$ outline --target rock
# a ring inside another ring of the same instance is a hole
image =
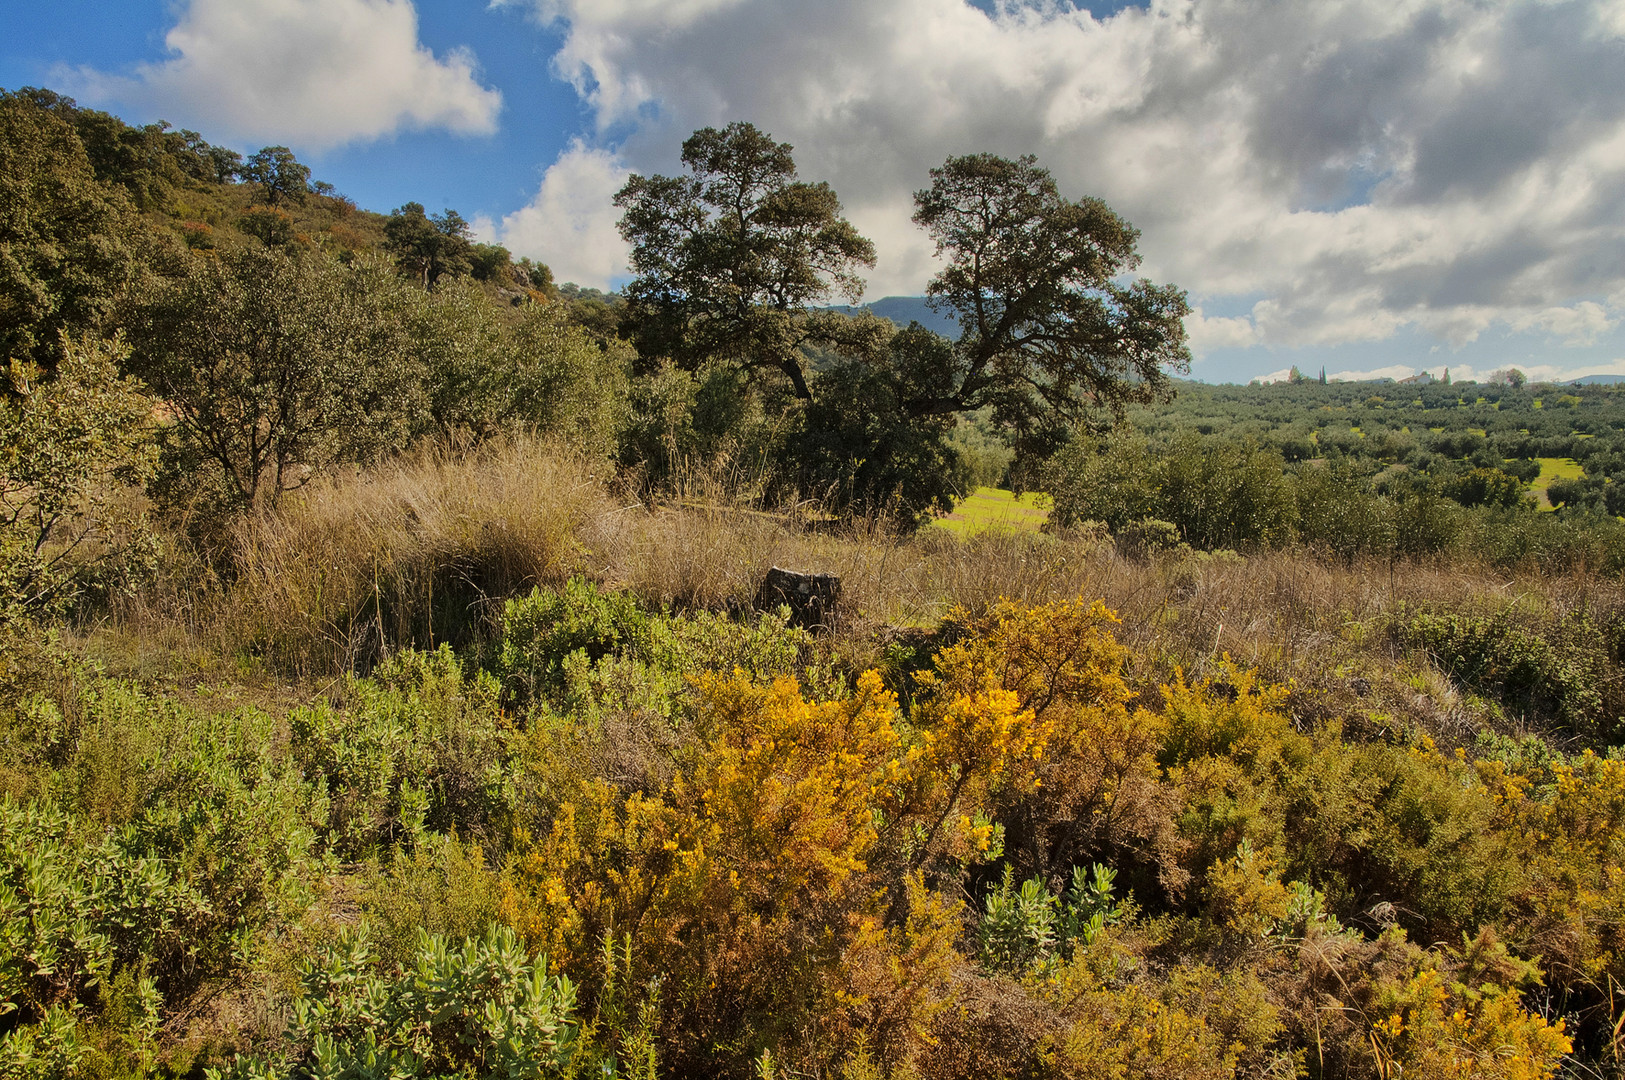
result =
[[[757,611],[773,611],[783,604],[790,609],[790,624],[807,629],[827,629],[833,621],[841,590],[840,578],[836,575],[806,573],[774,567],[769,570],[754,599],[754,606]]]

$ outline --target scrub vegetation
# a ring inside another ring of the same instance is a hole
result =
[[[1182,384],[1184,294],[1130,277],[1138,234],[1096,199],[1068,199],[1033,159],[953,158],[924,178],[915,213],[944,258],[930,295],[960,318],[960,339],[829,310],[873,254],[826,185],[798,179],[790,149],[745,123],[695,133],[677,177],[632,177],[620,198],[639,276],[623,295],[596,294],[470,236],[455,210],[361,211],[277,146],[245,158],[164,126],[135,128],[41,89],[0,96],[0,625],[0,1078],[741,1077],[1543,1078],[1625,1076],[1625,553],[1618,519],[1625,399],[1604,388],[1314,383],[1242,388]],[[841,599],[819,626],[753,600],[772,565],[838,574]],[[1042,530],[930,525],[972,491],[994,486],[1007,509],[1052,506]]]

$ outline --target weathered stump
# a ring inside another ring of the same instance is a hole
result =
[[[772,611],[783,605],[790,609],[790,624],[807,629],[827,629],[833,621],[841,590],[840,578],[832,574],[803,573],[773,566],[768,572],[755,597],[753,605],[757,611]]]

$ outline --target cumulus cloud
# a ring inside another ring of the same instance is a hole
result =
[[[1512,323],[1515,330],[1539,329],[1559,340],[1566,346],[1592,346],[1603,334],[1617,326],[1620,320],[1601,304],[1593,301],[1583,301],[1574,305],[1551,307],[1538,312],[1521,316]]]
[[[1192,354],[1199,358],[1217,349],[1248,347],[1259,343],[1259,330],[1253,320],[1247,317],[1207,317],[1198,305],[1184,321]]]
[[[614,193],[624,184],[630,170],[612,152],[586,146],[578,139],[546,170],[539,191],[529,204],[504,218],[494,231],[501,243],[515,253],[547,263],[558,282],[570,281],[598,288],[608,288],[614,277],[625,274],[628,249],[617,230],[619,214],[611,202]]]
[[[1502,364],[1492,368],[1476,368],[1472,365],[1460,364],[1420,367],[1403,364],[1396,364],[1364,369],[1328,369],[1328,381],[1356,382],[1389,379],[1398,381],[1427,372],[1438,380],[1448,372],[1453,383],[1481,382],[1492,381],[1511,368],[1517,368],[1532,382],[1566,383],[1591,375],[1616,374],[1625,369],[1625,357],[1611,362],[1574,365],[1523,362]],[[1290,368],[1252,376],[1260,382],[1286,381],[1289,376]]]
[[[237,139],[289,143],[318,148],[381,137],[403,129],[443,129],[462,134],[494,133],[502,100],[499,92],[481,84],[472,52],[456,49],[439,58],[419,42],[416,10],[411,0],[188,0],[165,40],[171,59],[137,66],[132,74],[122,75],[81,68],[63,75],[74,93],[91,100],[139,105]]]
[[[746,118],[794,146],[804,176],[829,180],[880,252],[869,295],[919,292],[932,269],[930,246],[909,221],[911,193],[946,156],[977,151],[1037,154],[1069,195],[1098,194],[1142,229],[1143,272],[1205,296],[1264,296],[1249,322],[1259,343],[1287,346],[1381,340],[1412,326],[1459,347],[1493,326],[1535,328],[1564,341],[1584,340],[1600,320],[1579,298],[1625,295],[1625,16],[1607,0],[1324,0],[1302,5],[1253,0],[1156,0],[1101,20],[1068,4],[1007,2],[987,12],[962,0],[825,0],[815,9],[756,0],[503,0],[565,30],[554,65],[595,108],[600,138],[638,171],[674,171],[678,144],[695,127]],[[1246,327],[1197,319],[1192,330],[1216,342],[1240,340]]]

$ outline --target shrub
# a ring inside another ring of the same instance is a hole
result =
[[[648,637],[648,618],[627,594],[605,591],[582,577],[571,577],[559,591],[534,589],[528,597],[509,600],[504,604],[502,639],[497,665],[506,690],[519,703],[557,699],[565,687],[565,665],[568,658],[579,652],[588,661],[598,661],[624,648],[629,649]]]
[[[226,1073],[210,1070],[211,1080],[280,1080],[313,1075],[349,1080],[378,1076],[407,1078],[455,1075],[482,1077],[566,1077],[576,1073],[579,1029],[574,985],[565,977],[550,974],[546,956],[532,961],[510,929],[491,927],[483,937],[471,937],[454,946],[441,936],[423,933],[411,966],[386,972],[377,965],[365,930],[342,936],[303,965],[284,1052],[271,1059],[244,1058]]]
[[[1533,720],[1555,723],[1590,738],[1610,735],[1617,720],[1604,714],[1602,687],[1608,659],[1601,646],[1598,630],[1583,617],[1548,629],[1546,636],[1515,624],[1508,615],[1481,616],[1417,614],[1395,626],[1400,643],[1423,650],[1435,664],[1463,686],[1498,697],[1506,706]]]
[[[118,368],[128,354],[120,339],[109,342],[89,338],[65,340],[54,378],[20,360],[11,361],[9,387],[0,391],[0,674],[8,664],[6,639],[27,620],[59,614],[89,585],[117,581],[122,569],[132,568],[156,553],[155,540],[126,491],[150,478],[155,462],[149,423],[152,403],[135,380],[120,377]]]
[[[1012,884],[1013,868],[1007,865],[1003,880],[986,894],[978,929],[978,959],[989,970],[1019,975],[1036,968],[1041,974],[1051,972],[1057,964],[1071,958],[1075,950],[1091,946],[1106,926],[1117,924],[1126,912],[1113,898],[1114,871],[1097,863],[1091,869],[1073,867],[1070,886],[1063,898],[1055,896],[1035,877],[1017,887]]]
[[[378,667],[373,678],[349,680],[341,706],[321,702],[294,710],[289,716],[290,756],[306,777],[321,788],[329,806],[325,840],[343,858],[355,859],[409,839],[425,828],[448,833],[461,829],[486,840],[504,828],[509,811],[501,794],[504,764],[508,754],[508,727],[499,717],[497,684],[489,674],[478,673],[468,680],[448,646],[431,653],[402,652]]]

